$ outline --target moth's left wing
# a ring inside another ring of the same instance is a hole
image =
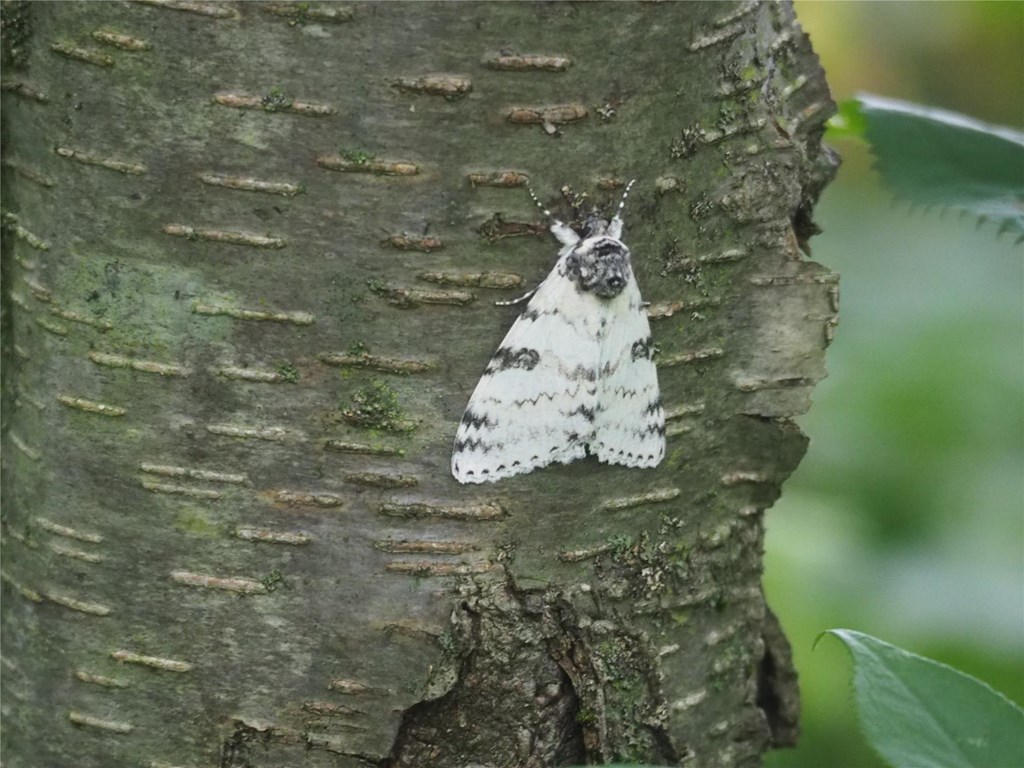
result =
[[[593,435],[592,419],[595,411],[602,307],[591,293],[583,293],[556,267],[540,286],[493,356],[470,399],[456,435],[451,464],[453,476],[461,483],[491,482],[555,463],[567,463],[584,455]]]
[[[653,467],[660,463],[665,453],[665,420],[661,402],[649,323],[635,278],[631,273],[623,292],[610,301],[609,324],[604,333],[601,344],[601,362],[598,374],[598,400],[594,423],[595,437],[589,448],[602,462],[633,467]]]

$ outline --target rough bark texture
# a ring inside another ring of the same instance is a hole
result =
[[[768,746],[794,739],[798,694],[785,640],[766,609],[760,585],[762,516],[805,451],[806,439],[789,419],[807,408],[836,316],[836,277],[803,256],[813,202],[835,166],[818,141],[832,105],[817,62],[788,5],[743,3],[259,4],[150,0],[136,3],[5,3],[4,142],[4,758],[6,766],[540,766],[616,760],[709,766],[756,765]],[[656,471],[613,468],[587,460],[484,487],[460,487],[447,472],[451,439],[469,392],[518,308],[494,306],[543,278],[557,249],[521,184],[527,175],[543,200],[572,215],[556,190],[567,184],[600,205],[616,200],[624,180],[638,178],[626,212],[627,236],[652,319],[669,427],[669,456]]]

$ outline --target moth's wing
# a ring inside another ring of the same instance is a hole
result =
[[[602,462],[633,467],[652,467],[661,462],[665,452],[665,420],[661,402],[649,323],[634,275],[630,275],[624,290],[609,303],[609,321],[601,342],[601,360],[598,379],[598,403],[594,422],[595,438],[590,448]]]
[[[594,435],[593,422],[597,399],[597,372],[600,354],[599,331],[604,310],[593,294],[579,292],[574,282],[559,273],[557,266],[540,286],[493,356],[470,399],[456,435],[451,464],[454,477],[462,483],[490,482],[529,471],[555,462],[566,463],[583,456]]]

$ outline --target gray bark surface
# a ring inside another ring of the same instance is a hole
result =
[[[6,768],[37,766],[540,766],[619,761],[710,766],[757,765],[765,749],[795,739],[798,696],[788,648],[760,590],[762,515],[804,453],[807,441],[790,419],[806,410],[836,318],[837,277],[803,256],[814,200],[835,169],[819,138],[833,107],[817,60],[787,5],[747,3],[245,3],[148,0],[141,2],[4,4],[4,138],[3,749]],[[520,307],[494,306],[538,283],[558,250],[522,184],[527,176],[543,201],[570,217],[562,185],[604,207],[617,201],[625,180],[638,178],[625,211],[627,241],[652,320],[668,426],[668,457],[656,471],[608,467],[590,459],[487,486],[459,486],[448,473],[451,440],[471,389]]]

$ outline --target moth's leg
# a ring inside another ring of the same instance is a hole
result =
[[[496,301],[494,302],[496,306],[510,306],[518,304],[531,298],[536,292],[538,288],[533,288],[525,294],[515,299],[506,301]]]

